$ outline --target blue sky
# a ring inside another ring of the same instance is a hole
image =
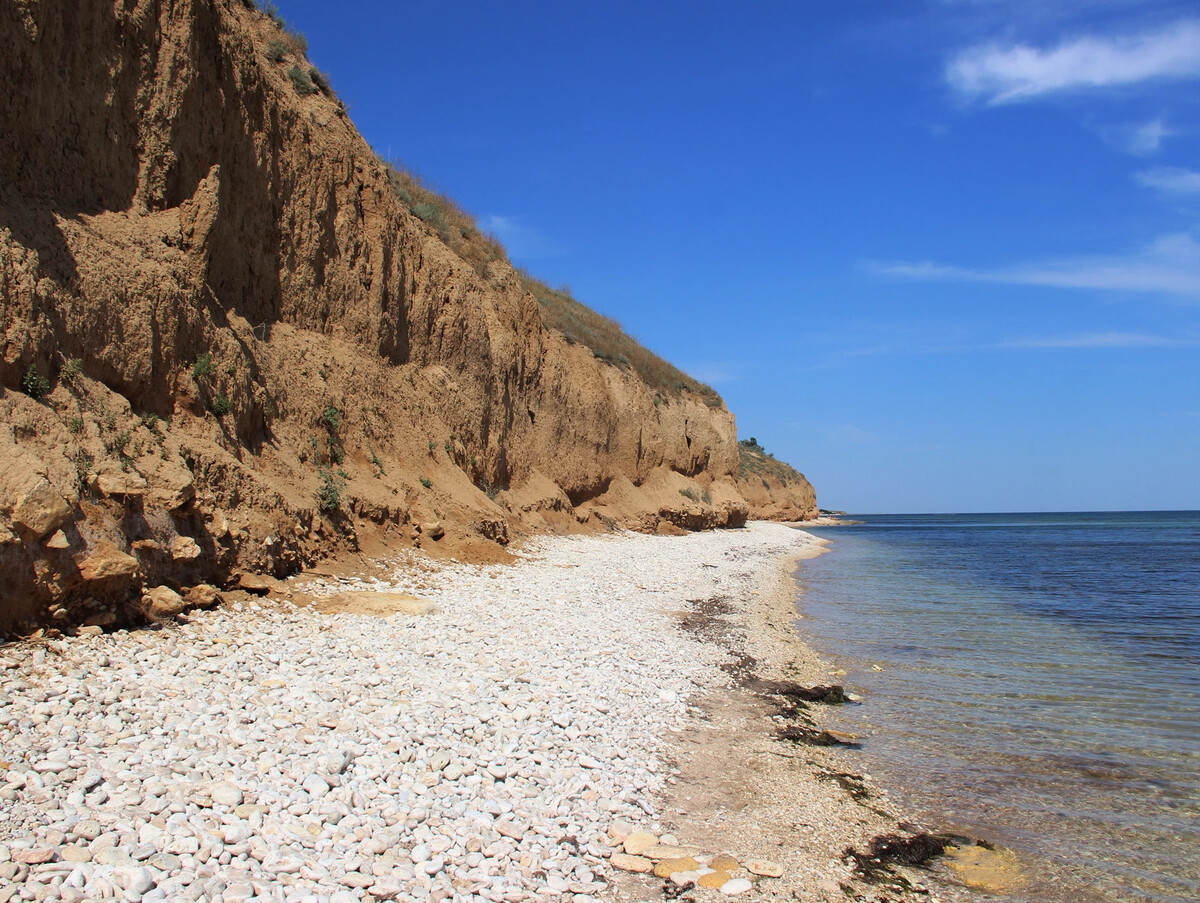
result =
[[[308,37],[312,61],[326,71],[366,139],[448,193],[504,241],[514,261],[619,321],[648,346],[718,389],[738,418],[739,429],[810,476],[822,506],[873,512],[1200,508],[1200,10],[1194,2],[967,0],[740,3],[327,2],[280,0],[282,14]]]

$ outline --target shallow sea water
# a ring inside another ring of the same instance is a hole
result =
[[[929,825],[980,837],[1017,851],[1026,880],[1019,890],[988,898],[1011,901],[1147,901],[1181,903],[1200,900],[1200,512],[867,516],[862,525],[811,530],[832,541],[830,553],[802,563],[798,569],[800,632],[847,673],[841,680],[864,699],[839,711],[840,727],[865,737],[861,766]]]

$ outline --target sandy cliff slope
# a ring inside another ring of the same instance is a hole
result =
[[[136,616],[142,588],[164,584],[184,593],[196,584],[228,582],[244,569],[284,574],[329,553],[384,541],[459,551],[470,545],[497,549],[522,531],[627,525],[646,530],[739,525],[749,512],[737,484],[738,450],[733,417],[717,397],[685,386],[648,386],[633,367],[608,361],[546,326],[538,303],[502,255],[473,262],[401,197],[393,174],[356,131],[346,112],[278,23],[242,0],[150,2],[15,0],[0,5],[0,119],[0,505],[0,630]]]

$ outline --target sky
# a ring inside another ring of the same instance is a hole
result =
[[[276,0],[370,143],[448,194],[504,242],[513,261],[619,322],[644,344],[718,390],[737,417],[738,430],[809,476],[821,506],[861,513],[1070,510],[1200,509],[1200,7],[1194,2],[979,0],[748,2],[330,2]]]

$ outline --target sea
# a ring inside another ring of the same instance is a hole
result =
[[[927,827],[952,831],[1011,849],[1019,860],[1024,881],[1009,892],[987,895],[986,900],[1088,903],[1195,903],[1200,900],[1200,512],[1073,513],[852,516],[860,524],[810,529],[831,542],[828,554],[801,563],[796,574],[800,635],[832,662],[837,678],[861,699],[838,710],[836,727],[863,737],[863,748],[847,763],[862,770]]]

